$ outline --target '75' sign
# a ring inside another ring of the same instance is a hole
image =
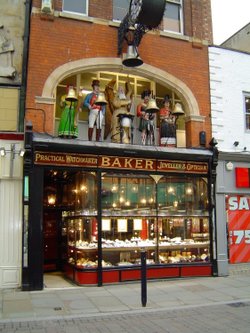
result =
[[[231,244],[239,244],[243,242],[245,242],[245,244],[250,244],[250,230],[234,230],[230,231],[230,238]]]

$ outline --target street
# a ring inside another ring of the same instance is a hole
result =
[[[15,320],[11,322],[0,323],[0,332],[5,333],[124,333],[204,333],[208,332],[225,333],[249,333],[250,321],[250,301],[234,301],[236,302],[206,305],[185,306],[171,310],[151,309],[144,308],[140,311],[129,312],[94,315],[65,318],[59,318],[44,320],[21,321]]]

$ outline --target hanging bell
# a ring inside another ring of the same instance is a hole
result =
[[[155,99],[151,98],[148,103],[145,111],[148,113],[155,113],[159,111],[159,109],[156,103]]]
[[[178,117],[179,116],[184,115],[184,111],[181,104],[180,103],[176,103],[174,107],[174,109],[172,113],[174,115]]]
[[[95,102],[96,105],[100,105],[101,106],[108,104],[108,103],[105,98],[104,93],[99,93],[99,94]]]
[[[65,99],[67,101],[74,102],[78,100],[78,98],[76,96],[75,90],[73,88],[69,88],[68,94]]]
[[[134,45],[128,45],[127,53],[125,57],[122,62],[123,65],[127,67],[137,67],[143,64],[143,62],[138,53]]]

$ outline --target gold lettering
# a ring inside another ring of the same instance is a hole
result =
[[[145,169],[149,169],[153,170],[153,161],[151,160],[146,160]]]
[[[133,159],[127,159],[126,157],[125,162],[125,168],[132,168],[132,167],[131,163]]]
[[[135,168],[138,169],[142,169],[143,168],[142,164],[142,160],[136,159],[136,161]]]
[[[121,166],[119,159],[120,158],[115,158],[114,162],[112,164],[113,168],[114,166],[118,167],[122,167]]]
[[[101,165],[104,167],[109,167],[110,165],[110,158],[108,157],[102,157],[102,161]]]

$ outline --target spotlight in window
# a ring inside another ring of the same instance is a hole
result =
[[[192,193],[193,192],[191,187],[188,187],[186,190],[186,194],[191,195]]]

